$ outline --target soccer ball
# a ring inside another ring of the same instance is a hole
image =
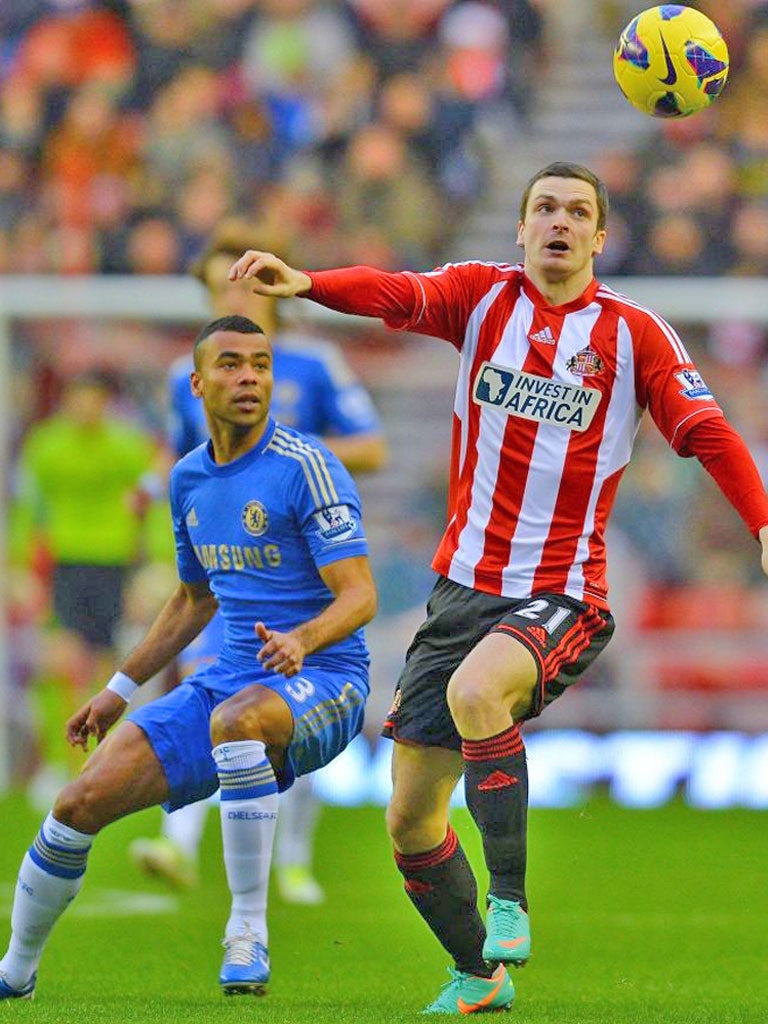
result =
[[[613,64],[615,78],[620,89],[628,101],[643,114],[665,118],[686,117],[709,106],[722,91],[728,75],[729,57],[726,43],[715,24],[701,12],[689,7],[676,4],[664,4],[643,11],[634,17],[621,34],[614,53]]]

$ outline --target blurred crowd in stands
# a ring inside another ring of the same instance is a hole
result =
[[[495,107],[524,122],[531,105],[529,65],[540,61],[544,18],[530,0],[335,0],[3,0],[0,16],[0,272],[184,273],[215,225],[229,212],[279,223],[301,239],[307,266],[359,261],[420,267],[435,261],[459,212],[476,199],[483,182],[483,156],[474,130],[479,114]]]
[[[274,222],[301,240],[306,266],[358,262],[422,268],[444,258],[464,213],[481,198],[488,164],[478,121],[496,117],[522,133],[535,131],[537,95],[557,68],[568,39],[557,36],[564,5],[557,0],[4,0],[0,8],[0,272],[115,273],[184,273],[216,223],[228,212]],[[732,53],[731,83],[708,115],[667,123],[649,145],[605,156],[599,162],[614,196],[613,240],[603,264],[603,273],[763,274],[768,266],[768,4],[742,0],[724,4],[712,0],[698,4],[721,25]],[[569,0],[570,26],[604,34],[608,46],[635,4]]]
[[[422,270],[452,258],[452,242],[484,197],[492,170],[486,127],[495,124],[523,139],[535,139],[537,108],[574,31],[600,33],[610,49],[618,28],[643,5],[620,0],[6,0],[0,1],[0,274],[186,274],[221,220],[233,214],[258,223],[305,267],[360,263]],[[768,2],[708,0],[697,4],[717,21],[730,44],[732,80],[712,110],[688,120],[663,122],[640,143],[597,154],[591,163],[610,187],[609,243],[598,265],[599,275],[766,275],[768,271]],[[615,522],[627,545],[619,548],[616,605],[623,603],[622,581],[647,581],[644,603],[616,613],[627,628],[680,626],[682,594],[693,598],[699,628],[765,629],[765,599],[745,596],[759,576],[754,545],[699,466],[673,459],[655,429],[643,427],[637,456],[620,490]],[[13,639],[15,777],[37,779],[46,760],[70,768],[65,753],[52,750],[68,705],[93,684],[59,632],[41,644],[41,626],[51,622],[51,546],[11,536],[14,565],[6,581]],[[676,324],[768,478],[768,415],[765,394],[766,332],[737,318],[713,329]],[[69,323],[66,345],[60,345],[59,326],[18,322],[13,435],[22,466],[36,422],[57,415],[62,382],[87,366],[97,332]],[[135,421],[162,452],[163,369],[188,344],[190,331],[124,323],[110,325],[108,369],[116,375],[110,414]],[[117,496],[145,524],[159,505],[161,525],[143,535],[125,595],[123,631],[112,646],[125,646],[155,611],[173,575],[162,503],[147,501],[146,479]],[[379,401],[391,448],[407,454],[411,440],[397,438],[409,394],[426,445],[447,444],[448,405],[434,436],[422,425],[430,393],[418,394],[414,360],[408,385],[386,374],[407,363],[400,341],[378,337],[356,366]],[[391,531],[404,541],[403,489],[430,489],[427,530],[416,513],[411,528],[425,530],[405,561],[425,567],[441,524],[443,481],[416,465],[409,477],[399,463],[372,492],[372,518],[389,502],[400,505]],[[378,582],[386,597],[391,566],[400,564],[387,548]],[[608,659],[596,686],[611,689],[618,678]],[[45,749],[30,731],[30,722],[47,718]],[[519,255],[513,245],[516,195],[509,207],[511,261]],[[387,650],[399,651],[413,625],[408,621],[401,641],[387,639]],[[641,624],[637,614],[652,608],[657,620]],[[699,722],[713,728],[726,720],[716,716]],[[39,704],[34,716],[24,703],[31,697]],[[712,686],[731,685],[720,674]]]

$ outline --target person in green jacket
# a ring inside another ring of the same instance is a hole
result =
[[[23,439],[18,462],[15,540],[29,554],[42,546],[51,565],[51,626],[42,660],[46,674],[65,684],[67,705],[75,706],[113,662],[127,578],[140,553],[143,513],[146,506],[146,482],[151,478],[159,451],[151,433],[110,409],[115,387],[107,375],[91,371],[66,382],[60,406],[53,414],[33,425]]]

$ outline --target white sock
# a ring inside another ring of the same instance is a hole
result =
[[[280,795],[280,813],[276,839],[275,860],[278,867],[298,865],[310,869],[312,862],[314,836],[320,807],[320,802],[314,792],[311,774],[297,777],[292,787]]]
[[[212,752],[217,765],[221,796],[220,808],[225,868],[232,897],[232,911],[224,933],[227,938],[250,931],[266,946],[268,936],[266,918],[267,893],[273,843],[278,813],[278,788],[274,772],[266,756],[265,745],[259,741],[248,740],[224,743],[215,747]]]
[[[193,861],[197,861],[200,846],[209,808],[208,800],[201,800],[164,815],[161,830],[163,836],[173,842]]]
[[[89,851],[94,837],[57,822],[50,813],[45,820],[29,851],[25,854],[19,871],[11,920],[12,932],[8,950],[0,963],[0,969],[11,987],[21,989],[28,983],[37,968],[46,941],[56,921],[80,889]]]

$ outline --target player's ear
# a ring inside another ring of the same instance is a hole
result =
[[[192,394],[196,397],[201,398],[203,393],[202,390],[202,383],[200,375],[195,370],[190,375],[190,382]]]
[[[524,230],[525,226],[523,221],[519,221],[517,227],[516,244],[519,246],[524,247]]]
[[[600,255],[603,251],[607,235],[606,229],[596,232],[595,239],[593,246],[593,256]]]

